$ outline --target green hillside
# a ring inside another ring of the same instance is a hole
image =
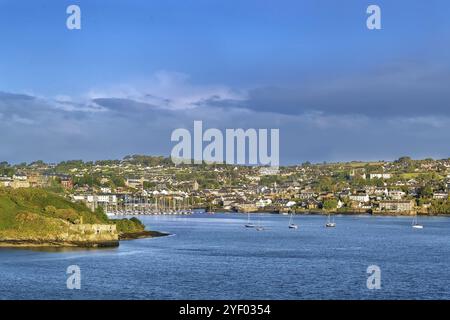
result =
[[[144,230],[144,226],[137,219],[109,220],[100,208],[95,212],[90,211],[84,204],[78,203],[74,203],[60,196],[41,189],[34,189],[30,188],[22,189],[18,189],[0,188],[0,241],[3,238],[15,238],[19,239],[30,238],[50,238],[54,235],[58,235],[66,230],[68,225],[85,224],[117,224],[117,233],[121,233],[139,232]]]

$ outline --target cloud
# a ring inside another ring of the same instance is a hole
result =
[[[169,155],[174,144],[170,141],[171,132],[179,127],[192,130],[193,120],[203,120],[204,128],[256,128],[280,128],[281,163],[296,163],[308,160],[313,161],[370,160],[391,159],[404,155],[445,157],[449,138],[450,112],[447,106],[450,100],[445,86],[448,75],[445,69],[429,68],[408,69],[399,67],[381,69],[374,73],[328,79],[317,79],[299,86],[281,87],[263,87],[237,90],[223,85],[202,85],[192,83],[187,75],[163,71],[136,85],[119,85],[107,88],[96,88],[81,96],[71,96],[64,94],[52,97],[16,93],[0,92],[0,159],[15,162],[38,160],[57,161],[71,159],[91,159],[120,158],[127,154],[140,153]]]
[[[285,87],[269,86],[250,89],[245,100],[222,99],[212,98],[206,101],[202,101],[201,104],[225,108],[244,108],[256,111],[294,115],[308,114],[316,112],[335,115],[361,115],[376,118],[425,116],[431,114],[437,116],[450,116],[450,91],[447,86],[450,81],[450,72],[449,68],[412,65],[401,65],[399,66],[392,66],[364,73],[331,78],[323,76],[298,85]]]

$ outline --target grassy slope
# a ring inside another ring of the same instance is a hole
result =
[[[0,188],[0,235],[11,237],[16,233],[22,236],[31,235],[44,235],[60,232],[66,223],[79,223],[82,217],[83,223],[94,224],[103,224],[116,223],[119,233],[132,232],[138,232],[144,229],[143,225],[139,222],[134,220],[109,220],[105,214],[100,210],[94,213],[89,210],[84,204],[73,203],[60,196],[41,189],[18,189]]]

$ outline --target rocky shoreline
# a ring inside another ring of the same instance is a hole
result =
[[[146,238],[150,238],[161,237],[170,235],[171,234],[157,231],[141,231],[143,232],[128,233],[120,235],[119,236],[119,240],[132,240]]]
[[[9,239],[7,240],[0,240],[0,247],[6,248],[10,248],[19,247],[23,248],[48,247],[73,247],[94,248],[98,248],[119,247],[119,241],[103,241],[99,242],[81,241],[60,241],[38,240],[28,240],[24,239],[18,240],[13,240]]]
[[[0,248],[35,248],[39,247],[46,248],[44,247],[61,248],[65,248],[63,247],[72,248],[112,248],[120,246],[120,241],[125,240],[131,240],[138,239],[159,237],[171,235],[170,234],[156,231],[141,231],[143,232],[128,233],[120,235],[118,240],[108,241],[66,241],[50,240],[28,239],[0,239]]]

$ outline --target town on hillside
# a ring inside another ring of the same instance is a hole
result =
[[[223,164],[174,165],[169,158],[139,155],[132,155],[119,160],[85,161],[78,160],[64,161],[56,164],[40,161],[12,165],[6,162],[0,162],[0,187],[11,188],[42,188],[63,195],[74,202],[83,202],[94,211],[101,206],[108,215],[137,214],[190,214],[194,208],[203,208],[209,212],[220,211],[290,213],[361,213],[395,215],[405,215],[420,214],[427,215],[450,214],[450,159],[436,160],[432,159],[414,160],[409,157],[402,157],[394,161],[331,163],[312,164],[308,162],[298,165],[280,167],[276,174],[264,167],[227,165]]]

